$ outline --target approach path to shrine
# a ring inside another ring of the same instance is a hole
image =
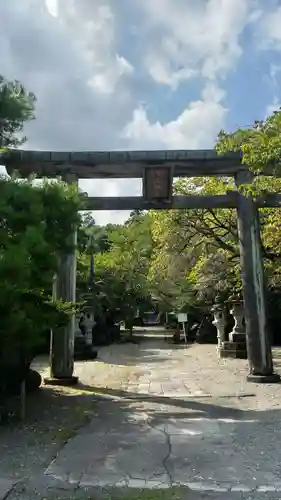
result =
[[[126,498],[131,489],[154,490],[180,487],[179,499],[215,498],[219,499],[262,498],[281,499],[280,449],[281,435],[281,385],[259,385],[246,383],[247,362],[242,360],[218,360],[216,345],[197,345],[177,346],[165,341],[161,332],[146,331],[139,344],[123,344],[100,348],[98,361],[76,363],[76,371],[86,398],[92,398],[92,415],[89,423],[67,442],[41,476],[46,490],[55,492],[57,487],[66,492],[69,487],[81,495],[76,498],[83,498],[82,491],[97,492],[86,498],[115,498],[115,496],[103,496],[102,492],[119,491],[117,498]],[[274,349],[276,371],[280,373],[280,349]],[[10,500],[33,498],[30,492],[16,496],[16,489]],[[44,489],[45,498],[49,498]]]

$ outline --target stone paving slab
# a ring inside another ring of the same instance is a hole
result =
[[[173,397],[177,394],[181,397],[226,397],[252,394],[256,396],[251,402],[244,403],[239,400],[239,406],[248,409],[249,404],[251,409],[281,408],[281,385],[276,384],[260,385],[247,382],[248,365],[246,360],[230,359],[226,360],[218,358],[215,345],[203,345],[195,344],[186,346],[177,346],[157,339],[144,342],[139,345],[130,344],[116,345],[99,348],[99,362],[76,363],[76,373],[84,384],[102,389],[108,388],[117,392],[122,390],[136,395],[140,394],[164,395]],[[279,348],[274,348],[275,364],[281,375],[281,354]]]
[[[136,403],[116,401],[99,402],[98,417],[85,429],[66,445],[55,460],[46,470],[46,474],[65,481],[70,481],[79,486],[104,487],[123,486],[145,488],[166,488],[174,486],[186,486],[193,490],[204,491],[259,491],[276,489],[281,492],[280,453],[281,430],[279,424],[280,412],[275,413],[269,420],[263,412],[238,412],[224,408],[222,412],[220,408],[205,402],[180,401],[181,406],[159,405],[148,402],[137,408]]]

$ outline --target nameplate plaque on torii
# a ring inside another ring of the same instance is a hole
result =
[[[143,197],[146,202],[162,202],[166,204],[172,203],[173,174],[173,170],[171,167],[155,166],[144,167],[143,180]]]

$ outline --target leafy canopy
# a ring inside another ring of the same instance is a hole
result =
[[[60,253],[70,251],[68,235],[79,222],[78,211],[81,203],[78,193],[73,187],[61,182],[44,182],[39,185],[33,185],[31,181],[19,181],[8,179],[0,179],[0,313],[1,317],[0,332],[0,347],[4,353],[9,349],[21,348],[25,352],[31,353],[35,345],[39,343],[44,330],[66,322],[71,309],[72,305],[52,301],[51,295],[53,278],[58,268],[59,258]]]
[[[232,151],[242,151],[242,161],[256,172],[263,172],[268,167],[274,167],[279,173],[281,166],[280,162],[281,152],[281,108],[268,116],[265,120],[255,121],[252,127],[245,129],[239,129],[231,133],[227,133],[222,130],[219,134],[216,149],[221,154]]]
[[[25,136],[20,136],[24,126],[25,122],[34,119],[34,110],[36,99],[33,93],[26,91],[25,87],[18,81],[9,81],[0,75],[0,148],[13,148],[23,144],[26,140]]]

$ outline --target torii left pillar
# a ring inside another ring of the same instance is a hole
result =
[[[50,376],[44,379],[44,383],[50,385],[76,385],[79,378],[73,375],[74,369],[74,353],[75,331],[75,314],[70,316],[68,324],[63,327],[54,329],[51,333],[50,358]],[[77,260],[76,256],[77,234],[76,228],[75,227],[69,237],[70,249],[68,253],[60,256],[60,266],[57,274],[54,280],[53,289],[53,298],[57,300],[61,299],[62,301],[75,303],[76,299],[76,280]],[[65,175],[63,179],[65,182],[77,184],[77,178],[71,175]]]

